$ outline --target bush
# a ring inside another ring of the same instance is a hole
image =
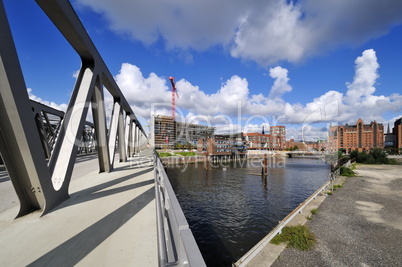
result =
[[[301,250],[309,250],[314,246],[315,242],[315,236],[306,226],[302,225],[298,225],[289,227],[287,226],[282,229],[282,233],[275,236],[270,242],[277,245],[283,242],[287,242],[287,248],[295,248]]]
[[[317,213],[319,211],[317,210],[319,209],[315,208],[311,210],[311,214],[313,214],[313,215]]]
[[[356,150],[352,151],[350,153],[350,159],[356,159],[357,161],[358,153],[360,153]]]
[[[357,163],[372,164],[389,164],[389,161],[387,157],[387,154],[383,151],[380,149],[376,148],[374,149],[368,153],[364,152],[359,152],[356,150],[351,152],[350,155],[350,159],[355,159]]]
[[[341,166],[340,169],[340,175],[344,176],[351,177],[355,176],[355,172],[348,167]]]

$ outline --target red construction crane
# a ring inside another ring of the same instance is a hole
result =
[[[175,77],[169,77],[170,83],[171,81],[172,89],[172,105],[171,103],[172,115],[174,121],[175,119],[175,106],[176,108],[175,100],[176,94],[179,99],[179,96],[175,85],[174,78]]]

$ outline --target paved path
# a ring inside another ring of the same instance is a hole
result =
[[[0,167],[0,213],[11,208],[19,205],[19,201],[14,189],[11,181],[5,168],[4,165]],[[97,154],[93,154],[89,155],[81,155],[76,158],[76,161],[72,175],[72,180],[76,179],[92,172],[98,170]]]
[[[128,163],[117,163],[113,172],[100,174],[96,171],[92,171],[86,175],[73,179],[70,186],[70,198],[48,214],[40,218],[39,212],[14,220],[18,207],[14,207],[0,213],[0,266],[138,266],[158,266],[154,178],[151,154],[147,152],[139,157],[135,157]]]
[[[313,215],[313,220],[306,222],[318,239],[318,243],[314,249],[306,252],[293,249],[285,249],[272,266],[276,267],[285,266],[393,266],[402,266],[402,165],[359,165],[357,169],[358,177],[349,178],[343,188],[338,189],[321,204],[316,215]]]

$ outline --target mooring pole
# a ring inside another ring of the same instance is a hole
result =
[[[267,154],[264,154],[264,157],[262,163],[262,170],[261,175],[263,176],[267,176],[268,174],[268,161]]]

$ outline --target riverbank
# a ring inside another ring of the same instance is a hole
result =
[[[347,177],[339,176],[333,182],[329,181],[327,182],[289,214],[258,243],[232,266],[271,266],[280,255],[286,246],[284,244],[276,245],[270,243],[271,239],[281,231],[283,227],[288,226],[304,225],[307,221],[312,219],[312,211],[317,209],[326,198],[328,196],[328,192],[333,189],[333,186],[338,185],[342,185],[345,181]]]
[[[357,165],[357,177],[348,178],[346,183],[325,200],[319,207],[317,213],[306,224],[316,236],[317,242],[316,246],[310,251],[303,251],[285,248],[272,265],[275,267],[288,266],[399,266],[402,261],[402,250],[400,244],[402,237],[402,180],[402,165]],[[248,265],[251,266],[271,266],[266,257],[267,261]],[[281,250],[280,246],[271,245],[277,250]]]

